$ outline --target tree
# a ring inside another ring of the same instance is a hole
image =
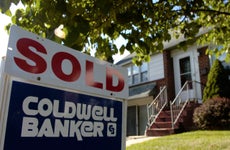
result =
[[[203,98],[203,102],[214,97],[228,97],[229,99],[229,91],[226,90],[229,85],[228,86],[229,80],[228,82],[228,77],[225,70],[224,70],[223,66],[219,60],[217,59],[216,59],[208,75],[208,79],[207,81],[205,89],[204,87]]]
[[[11,14],[9,10],[11,2],[17,4],[19,0],[0,0],[0,8],[3,13],[11,16],[13,24],[16,24],[30,31],[55,41],[60,42],[67,46],[89,53],[92,49],[96,49],[97,56],[105,60],[111,59],[113,55],[119,52],[122,54],[126,48],[131,53],[136,52],[136,56],[133,63],[139,64],[143,61],[147,61],[151,58],[149,55],[155,52],[161,52],[164,48],[164,42],[170,40],[175,37],[184,36],[188,41],[182,42],[178,45],[183,47],[196,41],[196,40],[202,44],[211,43],[222,46],[222,50],[209,50],[210,54],[215,54],[218,56],[223,53],[227,53],[227,59],[230,59],[229,40],[230,42],[230,4],[228,0],[35,0],[20,0],[25,6],[25,9],[18,9],[15,14]],[[118,49],[114,42],[118,37],[122,37],[128,41],[123,45]],[[61,38],[54,35],[53,32],[59,25],[61,30],[65,33]],[[204,34],[197,36],[198,32],[203,27],[211,30]]]

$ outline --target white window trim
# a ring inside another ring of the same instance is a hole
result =
[[[127,69],[130,68],[131,73],[132,74],[128,76],[131,77],[131,83],[128,84],[131,85],[136,85],[142,83],[150,81],[149,80],[149,65],[147,62],[147,70],[141,72],[141,66],[138,66],[138,73],[133,74],[133,69],[134,65],[129,65],[127,68]],[[147,80],[143,81],[141,80],[142,74],[143,73],[144,73],[147,72]],[[134,82],[134,75],[138,75],[138,80],[135,84]]]

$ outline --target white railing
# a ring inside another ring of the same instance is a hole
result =
[[[185,83],[180,90],[175,98],[172,102],[170,100],[170,105],[171,117],[172,125],[172,129],[174,129],[174,127],[178,120],[181,114],[189,99],[189,83],[191,82],[187,81]],[[185,100],[186,101],[183,101],[181,95],[182,95],[182,91],[183,93],[186,89],[187,97]]]
[[[155,121],[157,117],[164,108],[166,105],[168,101],[167,94],[167,87],[165,86],[162,88],[161,89],[159,93],[156,97],[151,103],[152,104],[147,105],[147,113],[148,121],[147,126],[150,127]]]
[[[186,81],[185,83],[180,90],[175,98],[172,102],[170,101],[171,120],[172,122],[172,129],[174,129],[175,125],[180,117],[185,107],[190,100],[198,100],[196,93],[196,84],[200,84],[201,86],[201,83],[197,81]],[[193,90],[193,92],[189,92],[192,90]]]

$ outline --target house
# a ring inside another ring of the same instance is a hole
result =
[[[178,50],[176,46],[178,43],[183,41],[183,38],[178,40],[173,40],[169,42],[165,43],[165,50],[161,53],[156,53],[151,55],[151,59],[149,63],[144,62],[141,66],[137,66],[132,63],[132,59],[135,55],[135,53],[129,55],[120,61],[116,64],[127,68],[128,72],[129,96],[128,100],[127,117],[127,136],[136,135],[141,135],[145,134],[148,124],[150,117],[147,112],[149,111],[147,106],[152,105],[155,98],[162,89],[164,89],[165,97],[166,101],[166,105],[169,106],[171,101],[178,99],[181,102],[185,101],[188,96],[190,100],[192,99],[201,104],[202,98],[202,93],[205,85],[207,81],[207,77],[211,66],[213,61],[210,56],[206,55],[206,50],[209,46],[200,46],[195,43],[189,47],[186,51],[179,49]],[[187,91],[185,87],[186,81],[194,81],[187,84]]]

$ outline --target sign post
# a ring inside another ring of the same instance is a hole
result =
[[[52,148],[57,150],[70,149],[80,149],[89,150],[96,149],[125,150],[126,114],[126,99],[128,95],[128,87],[125,81],[127,81],[127,72],[125,69],[94,58],[71,49],[55,43],[46,39],[43,39],[34,34],[25,31],[13,25],[11,29],[7,55],[1,79],[0,124],[2,128],[0,131],[0,150],[26,149],[43,150]]]

